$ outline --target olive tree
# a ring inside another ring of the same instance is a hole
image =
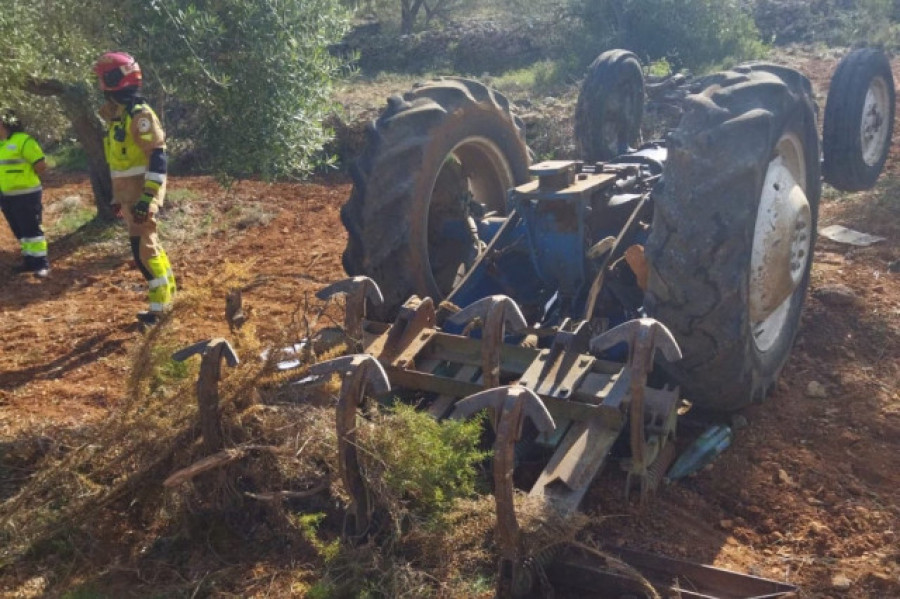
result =
[[[25,114],[37,114],[36,106],[41,104],[42,120],[62,113],[87,156],[99,217],[110,218],[111,187],[102,144],[103,127],[95,113],[101,99],[90,66],[103,51],[118,50],[134,53],[143,68],[146,88],[157,97],[169,98],[195,116],[186,128],[178,128],[187,140],[173,140],[178,145],[195,148],[209,171],[232,178],[302,176],[311,170],[328,135],[321,122],[332,107],[329,84],[344,65],[327,50],[345,33],[348,16],[338,0],[35,0],[11,3],[0,12],[0,54],[5,58],[0,74],[0,98]]]
[[[118,12],[116,3],[99,0],[80,0],[62,1],[34,0],[30,2],[9,2],[0,13],[0,54],[5,58],[0,73],[0,95],[8,106],[29,117],[25,121],[50,120],[60,111],[70,123],[74,134],[87,156],[91,180],[99,215],[103,218],[110,218],[111,185],[102,146],[102,125],[94,112],[96,105],[92,96],[90,66],[100,48],[110,43]],[[48,102],[39,98],[53,98],[57,102]]]
[[[257,176],[268,178],[305,175],[316,165],[316,157],[330,134],[321,124],[333,107],[330,84],[346,65],[328,51],[329,46],[339,41],[348,28],[348,14],[337,0],[185,0],[131,0],[133,50],[150,69],[167,96],[175,98],[180,105],[192,107],[195,121],[190,142],[201,169],[234,178]]]

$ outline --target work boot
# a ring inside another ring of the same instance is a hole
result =
[[[160,313],[155,311],[142,311],[137,313],[137,319],[141,324],[149,327],[155,325],[159,321]]]
[[[50,271],[49,267],[43,267],[33,272],[33,274],[36,278],[45,279],[49,277]]]

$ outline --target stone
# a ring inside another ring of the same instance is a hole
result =
[[[826,388],[823,384],[817,381],[810,381],[807,387],[806,392],[806,396],[811,398],[820,399],[824,399],[828,397]]]
[[[831,585],[833,589],[840,591],[846,591],[850,589],[852,585],[852,581],[845,575],[841,574],[837,574],[831,578]]]
[[[854,305],[858,301],[858,297],[854,291],[848,286],[841,284],[829,284],[816,289],[813,294],[818,299],[823,303],[830,306],[841,307]]]

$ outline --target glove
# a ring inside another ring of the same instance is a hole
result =
[[[113,216],[118,219],[122,219],[123,217],[121,204],[112,204],[111,207]]]
[[[132,212],[133,218],[135,223],[140,224],[145,223],[150,212],[150,208],[153,198],[147,194],[144,194],[138,202],[133,207]]]

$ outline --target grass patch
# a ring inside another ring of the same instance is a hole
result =
[[[570,83],[571,65],[560,61],[543,60],[535,63],[525,68],[513,70],[489,79],[489,84],[500,91],[508,93],[525,92],[541,96],[551,94]]]
[[[80,196],[72,196],[63,199],[48,207],[47,213],[51,221],[47,227],[47,232],[54,237],[60,237],[76,233],[96,217],[96,207],[85,205]]]
[[[63,144],[46,156],[47,164],[52,168],[62,172],[84,172],[89,169],[87,157],[80,145],[76,144]]]
[[[195,191],[190,189],[177,188],[173,189],[167,189],[165,196],[165,203],[170,204],[177,205],[185,202],[194,201],[201,199],[201,195]]]

